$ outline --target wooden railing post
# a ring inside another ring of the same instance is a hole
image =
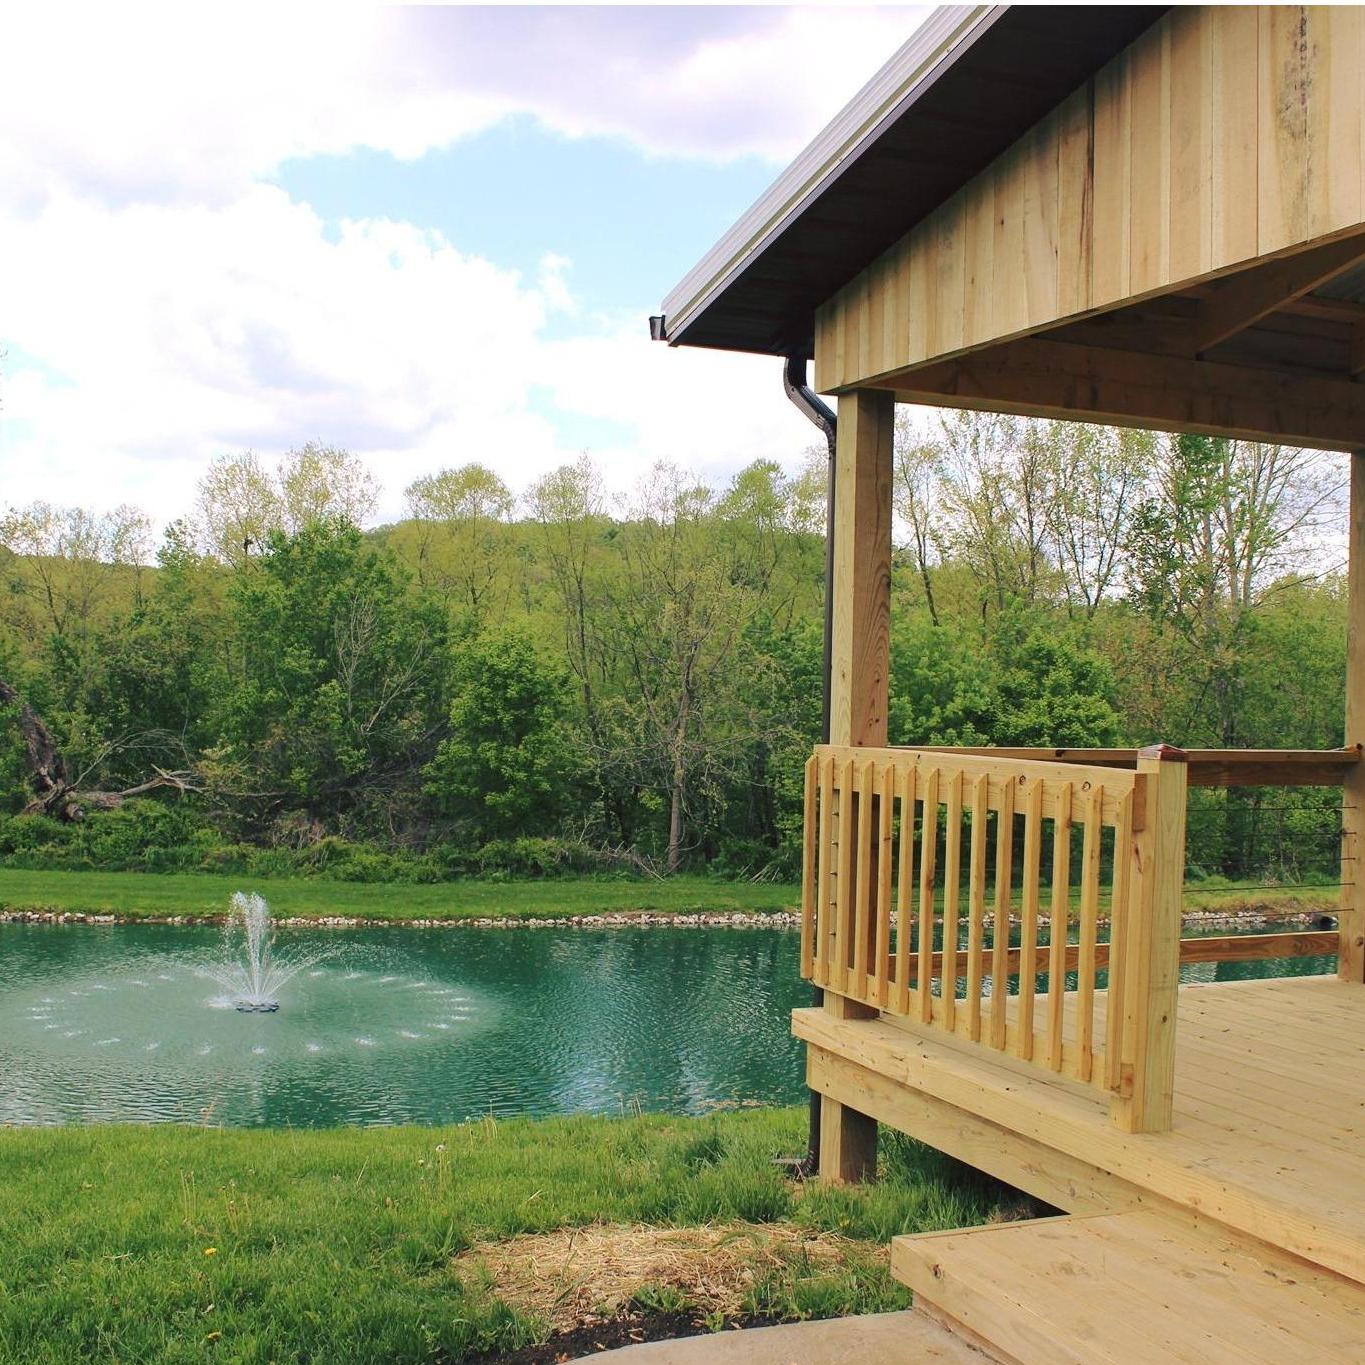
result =
[[[1122,1017],[1107,1020],[1106,1047],[1121,1047],[1120,1089],[1110,1108],[1115,1124],[1129,1132],[1158,1132],[1170,1129],[1172,1119],[1186,820],[1186,766],[1183,751],[1160,745],[1140,751],[1137,771],[1144,780],[1136,795],[1142,804],[1141,818],[1136,820],[1126,856],[1130,859],[1125,912],[1121,922],[1115,909],[1114,925],[1124,934]]]

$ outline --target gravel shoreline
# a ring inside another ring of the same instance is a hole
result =
[[[794,912],[657,912],[643,911],[548,917],[529,916],[438,918],[376,918],[341,916],[277,917],[272,920],[276,927],[356,928],[360,927],[457,928],[607,928],[648,926],[701,928],[716,927],[736,928],[797,927],[801,918]],[[222,925],[227,916],[153,916],[32,909],[0,909],[0,923]]]
[[[799,928],[800,916],[795,912],[662,912],[640,911],[568,916],[531,916],[439,918],[375,918],[344,916],[282,917],[274,920],[276,927],[303,928],[466,928],[493,929],[670,927],[675,928]],[[1234,928],[1266,924],[1296,927],[1335,927],[1335,914],[1332,908],[1305,908],[1276,913],[1270,907],[1250,905],[1233,910],[1201,910],[1188,912],[1181,918],[1184,927],[1204,929]],[[33,909],[0,909],[0,924],[107,924],[223,925],[226,916],[160,916]],[[1323,926],[1325,917],[1333,922]]]

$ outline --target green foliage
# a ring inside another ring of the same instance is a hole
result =
[[[948,631],[914,615],[894,620],[891,644],[891,700],[888,729],[893,743],[982,745],[990,742],[995,725],[996,702],[990,668],[978,638],[965,632]]]
[[[230,592],[235,640],[242,670],[229,705],[224,737],[262,790],[292,806],[324,813],[354,805],[361,787],[411,758],[437,727],[444,680],[445,619],[434,601],[410,590],[408,576],[391,554],[374,548],[354,526],[338,521],[317,521],[291,536],[273,532],[260,564],[234,578]]]
[[[951,745],[1100,746],[1116,743],[1120,722],[1110,699],[1114,690],[1113,676],[1105,661],[1086,644],[1080,627],[1037,608],[1026,608],[1016,603],[996,614],[986,630],[950,631],[916,615],[892,626],[892,700],[888,722],[894,743]]]
[[[32,796],[28,784],[28,769],[25,745],[17,724],[20,708],[18,703],[0,704],[0,821],[6,813],[21,810]]]
[[[363,534],[355,525],[375,493],[361,462],[316,442],[268,467],[249,454],[225,456],[205,474],[195,523],[172,526],[154,569],[146,563],[146,519],[130,508],[106,516],[38,504],[0,517],[0,674],[40,711],[82,787],[137,788],[159,769],[188,774],[200,823],[175,850],[145,815],[141,834],[8,829],[0,856],[30,866],[171,867],[417,885],[457,876],[536,877],[638,865],[790,880],[799,868],[803,765],[821,729],[824,453],[795,478],[761,460],[714,488],[666,466],[651,470],[628,501],[613,503],[588,457],[550,473],[528,489],[525,520],[496,471],[476,463],[434,473],[408,488],[410,520]],[[901,417],[894,472],[899,537],[891,584],[889,734],[893,743],[1331,747],[1341,741],[1346,599],[1340,576],[1308,577],[1312,546],[1328,543],[1333,473],[1324,459],[1288,448],[956,414],[929,428]],[[1190,841],[1192,868],[1231,879],[1321,876],[1331,870],[1332,810],[1246,792],[1223,796]],[[0,813],[21,807],[26,781],[12,713],[0,714]]]
[[[1112,671],[1101,657],[1087,646],[1078,628],[1038,611],[1016,607],[1000,613],[994,621],[992,643],[996,664],[996,719],[989,742],[1023,747],[1102,747],[1115,745],[1122,727],[1111,701],[1115,688]]]
[[[473,828],[478,842],[512,838],[522,831],[556,829],[574,796],[582,770],[578,743],[568,724],[570,689],[566,670],[544,659],[521,631],[504,630],[474,637],[456,647],[452,666],[449,734],[425,768],[426,790],[444,814]]]

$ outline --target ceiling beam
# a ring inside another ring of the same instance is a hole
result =
[[[1275,310],[1307,294],[1365,260],[1365,234],[1358,233],[1230,277],[1213,285],[1207,297],[1202,301],[1194,328],[1193,349],[1200,357],[1215,346],[1251,326]]]
[[[1326,449],[1358,450],[1365,432],[1365,385],[1349,381],[1050,340],[1026,339],[974,352],[959,358],[885,376],[867,386],[893,389],[898,401],[1180,432],[1189,432]]]

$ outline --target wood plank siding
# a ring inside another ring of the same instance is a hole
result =
[[[1359,7],[1204,7],[1174,8],[816,311],[816,387],[840,391],[906,369],[1165,293],[1359,229],[1365,219],[1365,10]]]

